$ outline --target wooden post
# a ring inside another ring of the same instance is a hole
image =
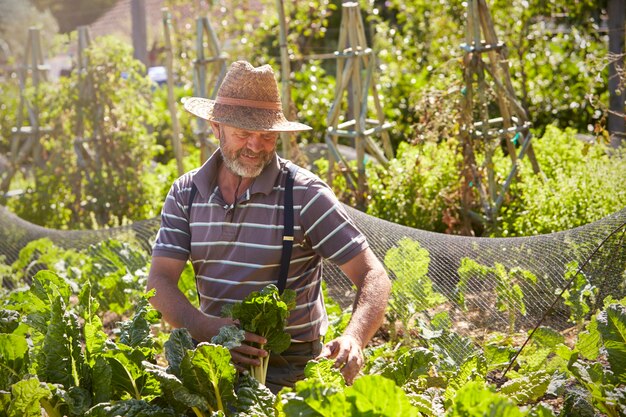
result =
[[[133,57],[143,63],[147,71],[148,62],[147,57],[147,36],[145,0],[131,0],[131,13],[132,29]]]
[[[178,173],[181,176],[185,171],[183,163],[183,152],[180,135],[180,129],[177,114],[177,110],[176,101],[174,96],[173,81],[174,76],[173,71],[173,51],[171,37],[171,16],[167,8],[163,8],[162,11],[164,30],[164,34],[166,57],[167,85],[168,95],[168,108],[170,113],[172,125],[172,146],[176,160]]]
[[[205,17],[197,19],[196,34],[196,59],[194,62],[194,96],[203,97],[214,99],[218,89],[227,71],[226,64],[226,57],[220,50],[218,39],[207,18]],[[213,150],[217,149],[217,146],[209,141],[208,123],[204,119],[196,117],[197,127],[194,133],[198,139],[200,150],[200,163],[204,163],[208,158]],[[207,91],[207,65],[212,64],[212,72],[214,83],[210,95]],[[205,35],[207,38],[207,44],[209,52],[209,56],[205,56]]]
[[[622,82],[620,75],[624,70],[624,57],[626,0],[608,0],[609,41],[609,54],[610,58],[608,80],[609,100],[608,128],[610,135],[610,143],[613,148],[619,148],[624,141],[626,136],[626,124],[624,112],[624,98],[626,94],[621,86]]]
[[[283,0],[277,0],[277,7],[279,15],[279,31],[280,41],[281,65],[281,86],[282,88],[281,97],[283,112],[290,119],[290,105],[291,101],[290,78],[291,69],[287,41],[287,27]],[[291,158],[291,133],[283,132],[280,136],[282,144],[282,153],[285,158]]]

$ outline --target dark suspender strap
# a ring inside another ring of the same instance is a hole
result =
[[[295,164],[287,163],[287,169],[288,169],[285,183],[284,198],[284,219],[283,242],[279,275],[277,286],[280,294],[282,294],[286,286],[292,251],[294,238],[294,224],[293,201],[293,189],[294,179],[298,168]]]
[[[190,239],[191,241],[191,210],[193,202],[198,190],[197,187],[193,181],[192,182],[191,189],[188,201],[187,208],[188,223],[189,227]],[[201,301],[198,286],[198,282],[196,277],[196,291],[198,299],[198,300],[199,305]],[[198,345],[198,342],[194,340],[194,345]]]
[[[198,190],[197,187],[193,181],[192,180],[192,184],[188,202],[187,209],[188,220],[190,224],[191,218],[190,216],[192,204],[196,195]]]

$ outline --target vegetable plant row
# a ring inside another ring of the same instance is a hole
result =
[[[118,242],[102,243],[98,253],[108,252],[109,263],[83,252],[63,251],[46,242],[37,242],[10,267],[0,271],[5,280],[38,267],[49,266],[30,277],[20,277],[23,287],[3,293],[0,314],[0,416],[131,416],[562,416],[585,415],[626,416],[626,300],[605,299],[603,307],[591,315],[574,341],[568,342],[559,332],[547,327],[540,328],[516,360],[516,365],[502,379],[502,373],[517,350],[509,337],[493,333],[482,346],[452,331],[445,320],[433,320],[429,329],[418,321],[421,337],[390,340],[365,350],[366,362],[361,376],[349,387],[330,360],[310,361],[303,381],[274,395],[253,376],[263,376],[263,370],[239,373],[231,363],[228,343],[239,343],[224,330],[223,338],[195,345],[186,329],[165,330],[159,314],[149,306],[149,294],[143,294],[146,266],[142,257]],[[291,294],[280,297],[272,287],[254,294],[225,313],[239,320],[245,330],[253,331],[255,310],[260,305],[273,303],[276,327],[276,353],[287,346],[281,328],[290,307]],[[126,308],[127,319],[118,321],[112,331],[102,319]],[[331,299],[327,300],[332,324],[345,323],[345,317],[336,311]],[[464,346],[468,349],[456,350],[450,346]]]

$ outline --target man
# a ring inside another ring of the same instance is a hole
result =
[[[153,257],[147,287],[156,291],[151,303],[173,327],[186,327],[196,341],[208,341],[233,320],[219,317],[224,304],[240,301],[252,291],[257,291],[278,279],[282,250],[284,215],[284,193],[288,161],[277,156],[276,145],[279,132],[309,131],[310,126],[285,120],[273,70],[267,65],[256,68],[243,60],[232,64],[214,100],[189,98],[183,102],[186,110],[209,121],[221,147],[200,168],[184,175],[175,181],[164,203],[161,226],[153,250]],[[363,365],[362,350],[382,323],[390,290],[390,281],[383,267],[328,186],[305,169],[299,168],[295,174],[293,190],[294,243],[288,270],[286,287],[297,291],[296,308],[291,312],[286,329],[292,336],[291,347],[280,355],[271,354],[266,385],[275,392],[300,380],[307,361],[316,357],[333,358],[348,383],[352,382]],[[322,257],[336,263],[357,288],[352,318],[343,335],[322,346],[321,340],[328,326],[321,290]],[[201,310],[196,309],[178,289],[177,284],[187,259],[191,259],[195,271]],[[231,350],[232,360],[238,369],[259,364],[258,358],[268,356],[266,351],[244,344]],[[264,344],[263,337],[247,332],[245,341]],[[192,184],[197,192],[190,207]]]

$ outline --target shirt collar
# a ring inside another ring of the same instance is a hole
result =
[[[217,179],[219,167],[223,162],[223,158],[220,149],[217,149],[205,163],[201,166],[193,177],[193,180],[201,196],[206,200],[217,184]],[[266,195],[270,194],[273,190],[281,170],[281,166],[286,162],[275,153],[273,158],[267,166],[263,170],[259,176],[255,179],[250,188],[250,194],[261,193]]]

